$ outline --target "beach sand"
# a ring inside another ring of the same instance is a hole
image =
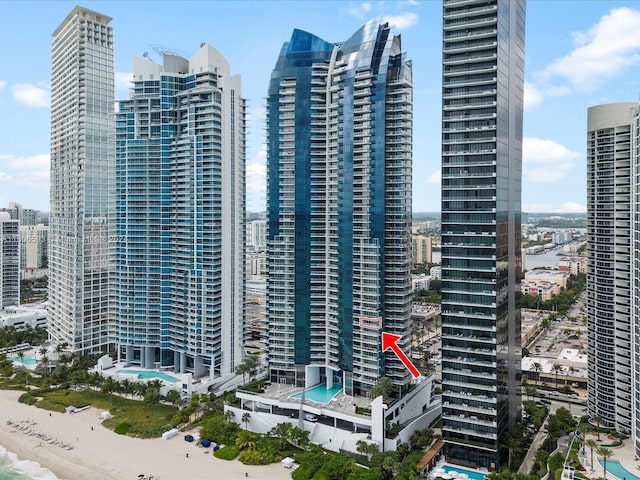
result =
[[[19,403],[17,399],[22,392],[0,391],[0,444],[16,454],[20,460],[32,460],[49,469],[61,480],[136,480],[139,474],[153,475],[154,480],[227,480],[246,478],[270,480],[291,479],[291,472],[278,463],[264,466],[246,466],[237,461],[226,461],[214,458],[211,449],[205,449],[184,441],[184,432],[168,440],[160,439],[137,439],[119,435],[101,426],[99,416],[101,411],[91,408],[78,413],[65,414],[48,411]],[[31,429],[72,444],[74,448],[69,450],[50,444],[35,436],[30,436],[5,422],[9,419],[20,421],[29,419],[35,423]]]

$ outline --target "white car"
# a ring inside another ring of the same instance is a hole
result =
[[[305,420],[312,422],[317,422],[318,420],[318,418],[314,415],[306,412],[304,416]]]

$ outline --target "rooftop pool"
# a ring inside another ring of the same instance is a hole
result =
[[[305,400],[310,400],[317,403],[324,404],[328,404],[342,389],[342,384],[334,384],[329,390],[323,383],[304,391],[304,396]],[[290,398],[297,399],[301,399],[303,395],[303,392],[290,396]]]
[[[180,381],[180,379],[169,375],[163,372],[142,370],[128,369],[122,369],[114,372],[120,374],[133,375],[137,375],[137,378],[142,380],[153,379],[158,379],[166,381],[172,383],[176,383]]]

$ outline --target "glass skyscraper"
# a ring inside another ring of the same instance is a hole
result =
[[[114,84],[113,31],[109,25],[111,18],[81,7],[75,7],[53,33],[51,92],[51,177],[49,231],[49,332],[55,341],[67,342],[73,351],[86,352],[107,351],[113,344],[113,323],[110,318],[110,284],[112,271],[113,221],[115,195],[114,172],[114,125],[113,118]]]
[[[212,378],[233,373],[242,356],[242,332],[244,312],[245,252],[245,101],[241,96],[240,75],[231,75],[229,63],[216,49],[203,43],[198,52],[189,59],[166,53],[162,54],[162,65],[143,57],[134,59],[133,82],[129,100],[118,101],[116,111],[117,245],[115,287],[115,318],[119,357],[128,364],[147,368],[172,367],[177,371]]]
[[[509,429],[520,417],[520,363],[521,189],[525,11],[525,1],[506,0],[444,0],[443,13],[442,260],[442,345],[443,435],[446,457],[458,463],[497,469],[506,462],[507,454],[503,446]]]
[[[309,386],[324,382],[329,386],[341,384],[348,395],[364,395],[382,375],[392,379],[400,395],[409,385],[410,374],[393,353],[381,352],[381,329],[402,336],[398,346],[410,354],[411,278],[412,86],[412,66],[401,49],[400,37],[393,34],[389,25],[370,21],[344,43],[331,43],[298,29],[283,46],[271,76],[268,94],[267,215],[268,273],[267,297],[269,370],[272,381]]]

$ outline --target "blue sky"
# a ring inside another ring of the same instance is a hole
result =
[[[195,53],[202,41],[211,44],[228,59],[233,73],[242,74],[242,94],[248,99],[250,115],[247,164],[247,206],[250,211],[265,210],[264,100],[270,75],[282,43],[289,39],[294,28],[306,30],[332,42],[344,41],[364,23],[374,16],[395,25],[409,58],[413,60],[414,98],[414,211],[440,211],[441,50],[441,2],[433,0],[373,1],[217,1],[144,1],[87,1],[81,5],[114,18],[117,99],[127,98],[133,57],[148,52],[152,60],[161,61],[156,49],[166,49],[188,57]],[[586,113],[589,106],[605,103],[635,101],[640,96],[640,3],[632,1],[529,0],[527,7],[525,113],[524,124],[523,209],[528,212],[581,212],[586,210]],[[49,210],[49,99],[51,34],[77,2],[53,1],[0,1],[0,42],[3,52],[0,58],[0,207],[14,200],[29,208]]]

